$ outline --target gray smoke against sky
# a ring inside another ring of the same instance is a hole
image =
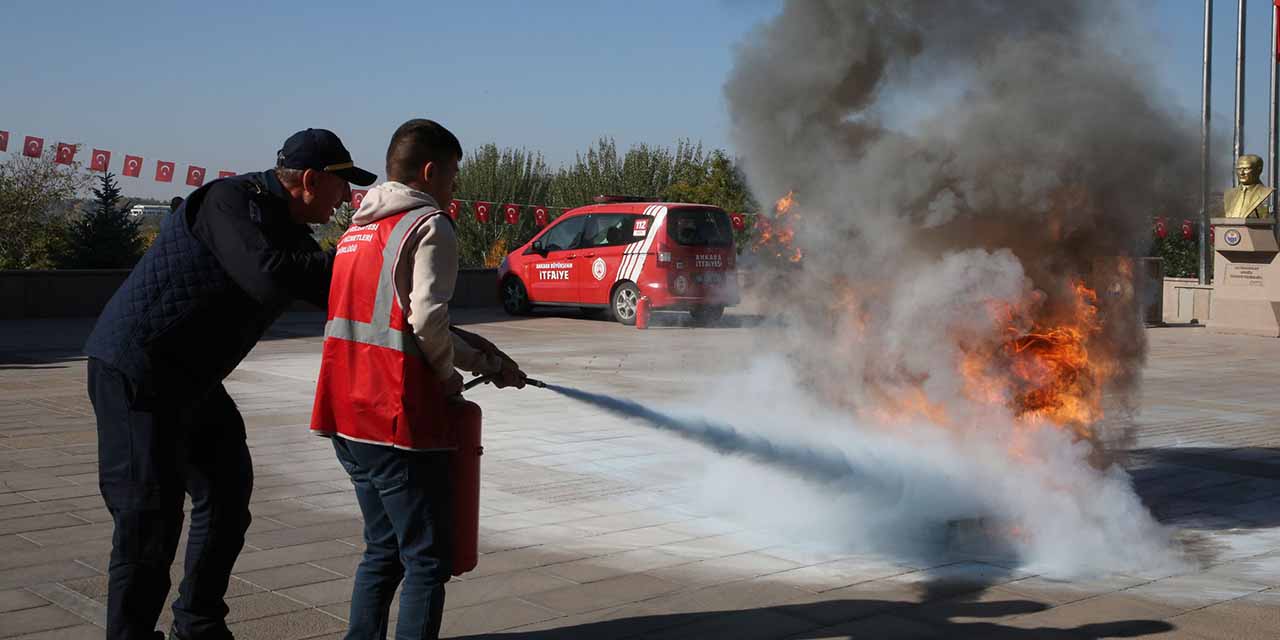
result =
[[[1090,343],[1090,352],[1117,364],[1108,386],[1123,406],[1136,390],[1146,349],[1133,279],[1118,271],[1116,256],[1145,255],[1153,214],[1185,210],[1198,184],[1195,124],[1169,114],[1139,52],[1142,37],[1130,5],[1106,1],[876,0],[861,1],[809,0],[787,3],[777,19],[761,27],[743,43],[725,89],[735,139],[753,192],[762,203],[796,192],[796,245],[804,249],[804,267],[773,273],[776,305],[810,327],[788,349],[803,354],[805,344],[838,342],[856,330],[858,344],[830,374],[855,379],[869,375],[925,383],[929,397],[948,403],[960,395],[957,381],[938,374],[958,361],[958,334],[981,346],[992,301],[1025,307],[1034,298],[1033,319],[1060,317],[1075,302],[1077,279],[1098,291],[1103,333]],[[855,298],[857,323],[832,317],[832,298],[845,291]],[[821,369],[830,358],[830,346],[807,357],[806,367]],[[851,402],[871,402],[855,392]]]
[[[761,359],[748,374],[782,386],[771,400],[797,406],[817,400],[835,412],[775,425],[758,419],[772,408],[734,390],[704,403],[726,422],[776,438],[824,435],[832,445],[901,462],[896,483],[922,482],[921,496],[935,496],[1013,521],[1032,538],[1018,544],[1036,561],[1064,570],[1133,558],[1162,559],[1169,537],[1140,505],[1123,472],[1108,467],[1099,453],[1124,444],[1132,434],[1125,419],[1091,425],[1086,443],[1061,430],[1028,436],[1006,404],[976,404],[960,365],[970,353],[1000,353],[1014,329],[1027,332],[1078,316],[1082,300],[1077,281],[1096,291],[1097,324],[1086,342],[1091,361],[1108,363],[1091,393],[1107,397],[1112,417],[1133,411],[1146,350],[1139,307],[1144,294],[1119,257],[1145,255],[1153,215],[1186,210],[1198,189],[1197,124],[1169,112],[1140,52],[1142,35],[1133,4],[1104,1],[884,0],[795,0],[741,44],[725,90],[736,145],[756,199],[765,204],[794,190],[795,245],[804,250],[802,265],[766,260],[756,293],[787,320],[767,341],[785,360]],[[893,530],[925,521],[937,500],[902,501],[893,513],[855,511],[812,516],[797,496],[778,495],[776,508],[815,530],[827,529],[873,547],[894,540]],[[945,468],[952,482],[934,487],[929,475],[912,475],[909,456],[885,453],[874,417],[890,397],[896,407],[914,392],[946,414],[928,425],[928,411],[892,432],[903,438],[945,427],[949,440],[914,443],[919,456]],[[742,489],[740,462],[716,463],[727,483],[705,485],[725,505],[762,500],[763,493]],[[1089,543],[1058,555],[1067,531]],[[841,497],[787,485],[821,504]],[[868,518],[895,526],[859,530],[850,523]],[[996,322],[994,309],[1016,310],[1007,322]],[[1011,454],[1013,449],[1040,462],[1029,466]]]

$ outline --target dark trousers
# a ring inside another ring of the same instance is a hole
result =
[[[88,392],[97,417],[100,489],[115,524],[109,570],[106,636],[115,640],[156,637],[155,627],[171,584],[169,574],[181,534],[185,493],[191,495],[192,505],[184,575],[174,607],[174,628],[183,639],[230,638],[224,619],[228,611],[224,598],[234,563],[243,546],[250,519],[248,507],[253,481],[252,464],[245,439],[245,425],[232,399],[221,385],[203,397],[159,399],[140,397],[135,386],[118,371],[91,357],[88,366]]]
[[[395,639],[410,640],[438,637],[444,604],[445,585],[451,574],[452,541],[450,472],[451,452],[409,452],[386,446],[366,444],[333,437],[333,444],[339,461],[351,477],[364,520],[365,554],[356,572],[347,640],[386,639],[389,611],[397,586],[403,581]]]

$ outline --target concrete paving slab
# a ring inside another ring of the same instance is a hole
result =
[[[1176,573],[1055,581],[1013,570],[1000,560],[962,554],[934,563],[818,550],[709,512],[692,497],[706,458],[683,442],[538,391],[478,390],[470,395],[486,408],[480,566],[449,586],[445,635],[500,638],[603,637],[926,637],[1037,638],[1144,634],[1149,638],[1280,637],[1274,594],[1280,567],[1280,409],[1252,391],[1252,381],[1280,376],[1280,341],[1212,335],[1196,329],[1154,329],[1129,467],[1143,500],[1201,550],[1204,564]],[[0,369],[0,627],[8,634],[7,614],[41,637],[100,637],[100,629],[64,607],[103,604],[110,525],[96,488],[95,430],[78,349],[89,323],[63,320],[55,323],[0,322],[0,358],[26,365]],[[258,480],[252,508],[256,519],[231,587],[232,618],[240,638],[341,637],[362,543],[354,494],[326,441],[306,430],[319,351],[319,317],[288,316],[227,381],[244,415]],[[504,346],[531,371],[550,379],[659,403],[682,397],[695,381],[741,365],[719,354],[749,349],[756,329],[672,327],[646,332],[558,313],[511,321],[488,311],[460,313],[459,320]],[[26,589],[75,594],[63,607]],[[970,585],[961,591],[938,586],[955,579]]]

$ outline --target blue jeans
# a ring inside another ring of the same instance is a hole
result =
[[[397,586],[403,581],[395,640],[413,640],[438,637],[445,596],[444,586],[451,574],[452,541],[450,467],[452,452],[412,452],[387,446],[366,444],[332,437],[337,458],[351,477],[363,516],[366,550],[355,577],[347,640],[380,640],[387,637],[389,611]]]
[[[228,610],[224,598],[235,560],[242,548],[251,518],[248,507],[253,483],[253,470],[243,421],[233,401],[220,384],[203,397],[164,399],[140,396],[135,385],[115,369],[93,358],[88,360],[88,392],[97,417],[100,491],[115,523],[109,564],[106,637],[116,640],[155,639],[157,622],[170,586],[169,568],[175,558],[183,523],[184,493],[193,498],[184,574],[174,608],[174,630],[185,640],[230,639],[225,620]]]

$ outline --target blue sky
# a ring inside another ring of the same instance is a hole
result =
[[[4,0],[5,29],[0,41],[0,128],[11,133],[11,154],[26,134],[112,150],[116,173],[126,152],[147,158],[144,179],[123,179],[126,195],[165,197],[189,190],[180,184],[187,164],[242,171],[269,167],[282,140],[297,129],[315,125],[336,130],[362,165],[377,172],[390,132],[407,117],[429,116],[450,126],[469,149],[487,142],[540,150],[554,167],[602,136],[614,136],[622,147],[639,141],[668,145],[684,137],[731,149],[722,85],[731,67],[735,47],[779,10],[776,0],[515,1],[365,3],[119,2]],[[1201,0],[1144,0],[1150,19],[1135,46],[1149,53],[1172,110],[1199,120],[1202,5]],[[1247,135],[1251,151],[1265,147],[1271,0],[1250,0]],[[1236,2],[1215,1],[1214,126],[1229,127],[1232,105]],[[150,180],[156,159],[177,161],[179,180],[164,186]],[[1213,141],[1216,154],[1229,156],[1230,133]]]

